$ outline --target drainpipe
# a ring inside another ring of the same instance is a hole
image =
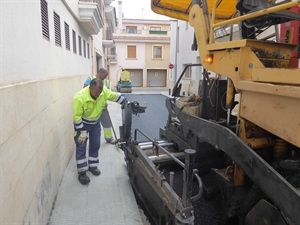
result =
[[[171,20],[171,29],[172,31],[171,36],[172,36],[171,40],[173,39],[175,41],[171,41],[171,43],[174,46],[171,46],[171,54],[170,63],[174,64],[174,68],[171,71],[171,73],[173,77],[173,85],[174,87],[177,81],[177,54],[179,41],[178,39],[179,31],[178,24],[178,20]],[[175,57],[172,57],[173,56]]]
[[[91,51],[91,55],[92,67],[92,71],[91,76],[92,76],[97,73],[95,73],[95,69],[94,54],[94,44],[92,35],[90,35],[91,39],[91,49],[90,47]]]
[[[177,67],[178,69],[177,64],[178,66],[177,57],[178,51],[179,39],[178,41],[179,37],[178,39],[179,33],[178,20],[174,21],[176,22],[176,36],[175,51],[175,59],[174,74],[174,84],[176,84],[177,80]]]

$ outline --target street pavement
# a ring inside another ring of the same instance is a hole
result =
[[[130,182],[127,172],[126,164],[124,160],[124,154],[122,150],[113,145],[106,143],[102,134],[101,139],[101,147],[99,152],[100,162],[99,168],[101,171],[101,175],[97,177],[88,172],[87,174],[92,181],[87,185],[82,185],[78,182],[75,160],[75,145],[73,154],[63,176],[54,206],[49,220],[48,225],[144,225],[149,224],[141,210],[137,204]],[[149,135],[154,138],[158,138],[158,129],[162,123],[166,123],[166,116],[163,116],[165,107],[164,100],[167,93],[166,91],[163,96],[160,92],[143,91],[139,91],[131,94],[123,94],[131,101],[146,101],[149,108],[155,107],[155,103],[159,100],[163,107],[158,107],[155,114],[151,115],[147,115],[147,108],[145,115],[141,114],[137,117],[133,116],[133,129],[138,128]],[[120,105],[112,102],[108,102],[108,108],[117,137],[119,137],[119,128],[122,124],[121,111]],[[149,119],[143,120],[144,116],[150,116]],[[150,97],[153,93],[156,97],[154,99]],[[145,125],[142,121],[147,122]]]
[[[99,168],[101,171],[101,175],[97,177],[88,172],[87,174],[92,181],[87,185],[82,185],[78,182],[75,160],[75,154],[73,154],[63,176],[61,183],[48,225],[136,225],[144,225],[143,220],[132,189],[127,172],[123,151],[119,149],[114,145],[106,143],[102,134],[101,139],[101,147],[99,153],[100,163]],[[108,108],[115,128],[121,127],[121,108],[119,104],[109,102]],[[116,128],[117,136],[119,133]]]

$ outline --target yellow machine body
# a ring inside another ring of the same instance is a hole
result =
[[[292,51],[296,49],[297,45],[249,39],[244,39],[216,43],[213,34],[215,29],[221,26],[235,24],[250,18],[254,18],[294,7],[299,7],[299,1],[292,1],[287,3],[257,11],[246,15],[237,16],[235,6],[236,2],[228,0],[218,1],[207,0],[207,6],[192,5],[192,1],[152,0],[151,6],[154,12],[178,19],[189,21],[195,32],[200,58],[205,69],[230,78],[237,93],[240,93],[239,112],[238,118],[248,120],[262,128],[296,146],[300,148],[300,68],[290,68],[290,62]],[[213,62],[207,62],[204,60],[208,54],[213,57]]]

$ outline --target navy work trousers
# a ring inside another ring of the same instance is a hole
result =
[[[100,146],[100,141],[101,129],[99,121],[98,123],[97,123],[93,125],[86,125],[85,123],[83,130],[86,130],[88,134],[88,139],[83,143],[82,144],[78,143],[78,137],[80,134],[80,132],[77,132],[74,138],[74,139],[76,146],[76,159],[77,171],[78,173],[82,173],[86,172],[89,168],[97,168],[99,163],[99,157],[98,157]],[[87,146],[87,141],[89,138],[89,148],[88,155],[86,150]]]

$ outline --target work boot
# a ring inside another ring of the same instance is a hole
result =
[[[99,176],[101,174],[100,170],[96,167],[90,167],[89,170],[94,176]]]
[[[90,178],[87,176],[85,172],[83,173],[79,173],[78,178],[79,182],[83,185],[85,185],[89,183],[90,182]]]
[[[111,144],[114,145],[116,144],[116,141],[112,138],[108,139],[106,139],[106,142]]]

